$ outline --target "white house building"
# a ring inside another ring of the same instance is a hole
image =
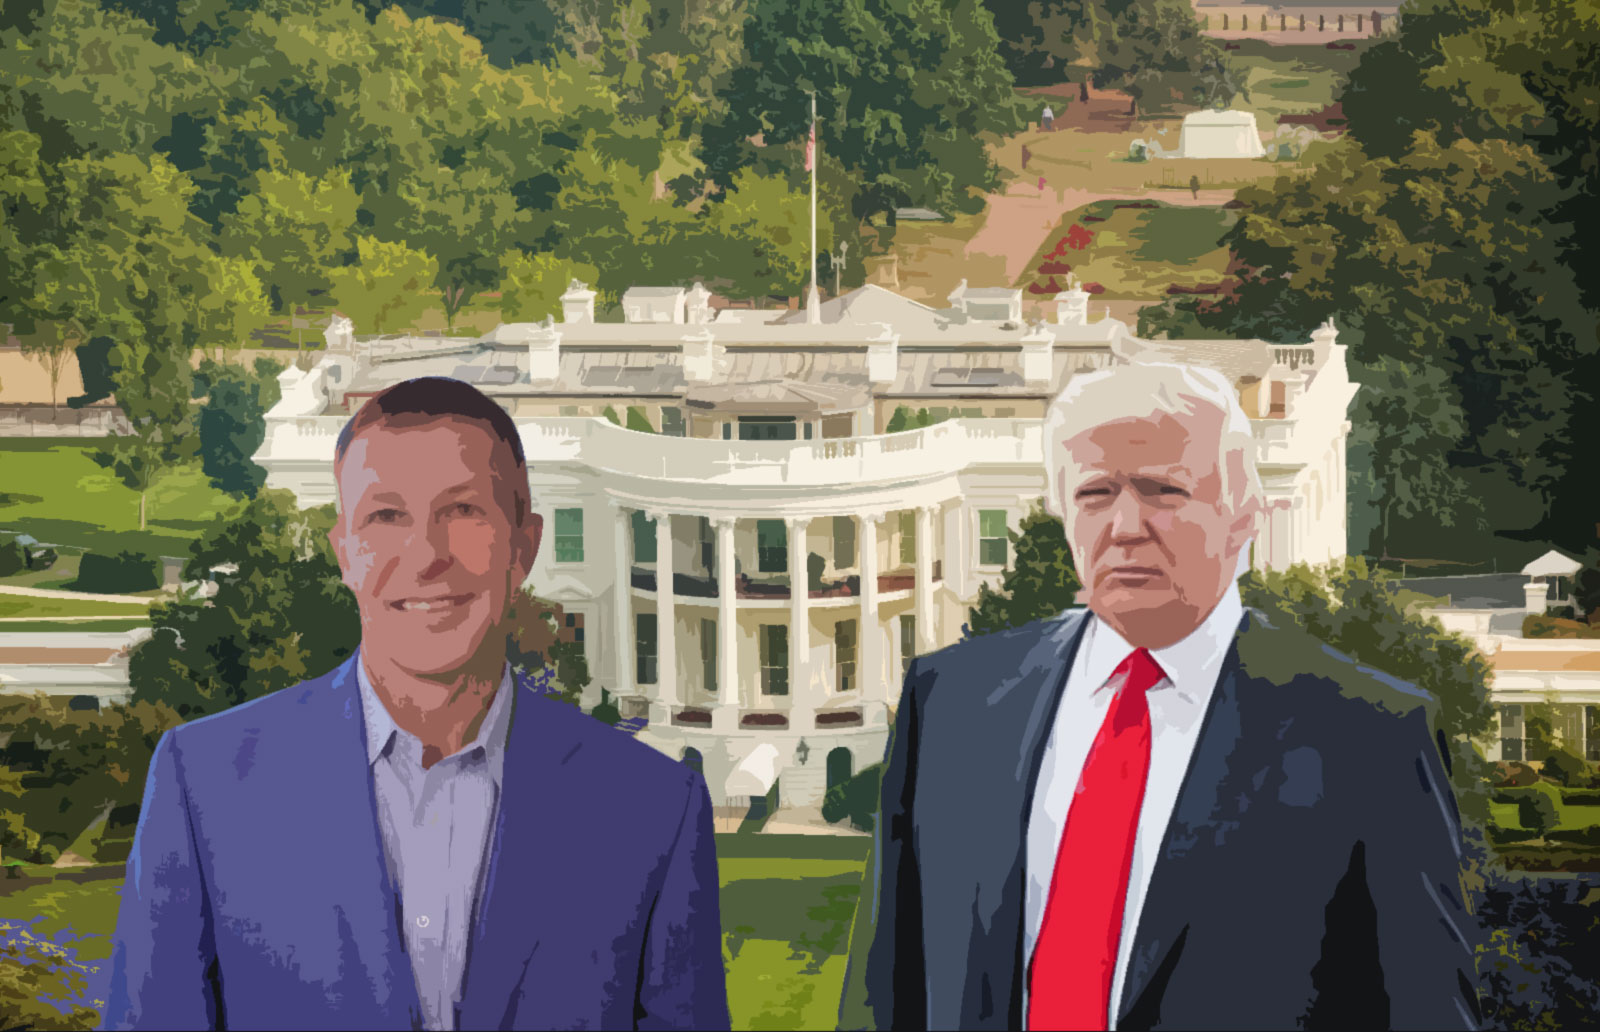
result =
[[[333,446],[340,427],[365,399],[393,383],[426,374],[470,381],[503,404],[521,429],[535,507],[545,515],[546,541],[527,585],[534,594],[560,604],[584,644],[592,676],[586,709],[609,690],[649,744],[701,767],[718,806],[739,806],[779,785],[780,805],[815,805],[829,785],[882,758],[904,671],[914,656],[956,641],[981,583],[996,584],[1011,558],[1007,534],[1045,493],[1042,417],[1048,402],[1075,373],[1141,360],[1188,361],[1216,368],[1236,384],[1255,431],[1258,464],[1272,507],[1255,559],[1272,569],[1345,554],[1345,414],[1355,392],[1335,330],[1326,324],[1306,343],[1274,344],[1258,340],[1145,341],[1119,320],[1089,318],[1087,294],[1075,288],[1058,296],[1055,322],[1025,323],[1019,290],[967,288],[964,282],[940,310],[870,285],[823,304],[821,324],[807,324],[804,312],[713,310],[704,288],[634,288],[622,295],[623,323],[596,322],[593,291],[576,282],[562,298],[563,320],[501,326],[481,339],[374,338],[328,354],[309,374],[289,369],[256,460],[268,470],[268,486],[292,489],[305,506],[334,500]],[[939,422],[888,433],[902,407]]]

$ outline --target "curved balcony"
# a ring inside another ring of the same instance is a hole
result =
[[[791,592],[790,584],[786,575],[767,582],[754,581],[747,575],[740,573],[736,579],[736,599],[753,601],[770,600],[776,601],[789,600]],[[824,582],[822,588],[813,588],[806,593],[811,600],[855,602],[862,598],[860,575],[851,574]],[[686,600],[714,600],[720,596],[716,578],[692,574],[674,573],[674,597]],[[911,590],[915,587],[915,571],[897,570],[878,575],[878,590],[880,597]],[[652,595],[658,592],[658,578],[655,568],[634,565],[630,570],[630,585],[636,591]],[[942,560],[932,561],[932,579],[936,584],[942,581]]]

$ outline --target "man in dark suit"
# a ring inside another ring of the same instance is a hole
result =
[[[885,768],[873,859],[856,924],[841,1025],[846,1027],[999,1029],[1292,1028],[1475,1028],[1479,1023],[1469,917],[1462,903],[1459,819],[1425,692],[1349,660],[1278,617],[1242,608],[1237,585],[1263,504],[1249,422],[1227,381],[1204,369],[1148,363],[1074,378],[1046,416],[1050,509],[1063,519],[1089,608],[961,643],[913,662],[906,679]]]
[[[506,661],[506,615],[538,552],[543,520],[532,510],[521,440],[506,411],[466,383],[425,377],[396,385],[370,399],[346,426],[335,445],[340,514],[331,539],[362,620],[360,650],[332,673],[169,731],[156,748],[128,870],[114,943],[105,1028],[423,1029],[728,1028],[710,800],[700,775],[572,708],[516,685]]]

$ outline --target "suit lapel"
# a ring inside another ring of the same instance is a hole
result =
[[[390,1018],[418,1028],[420,1009],[414,977],[399,928],[398,897],[388,872],[366,747],[362,706],[356,673],[359,651],[330,674],[326,688],[311,691],[304,701],[322,711],[311,713],[299,731],[303,736],[291,782],[298,788],[289,795],[301,819],[299,831],[338,863],[328,866],[319,891],[340,914],[341,949],[364,966],[378,1006]]]
[[[474,917],[456,1026],[463,1029],[504,1029],[514,1027],[522,994],[521,987],[546,931],[540,893],[529,891],[528,879],[546,865],[546,856],[559,829],[582,826],[582,819],[564,811],[567,792],[560,786],[561,768],[581,746],[557,738],[539,711],[555,704],[539,698],[514,677],[515,694],[507,741],[492,849]],[[566,891],[588,891],[575,885]]]
[[[1155,864],[1128,961],[1118,1012],[1118,1029],[1145,1028],[1157,1023],[1163,989],[1180,957],[1188,929],[1186,901],[1192,901],[1214,881],[1207,875],[1217,844],[1228,829],[1218,824],[1220,794],[1225,790],[1231,770],[1257,766],[1238,753],[1242,738],[1241,698],[1249,678],[1241,666],[1239,640],[1259,619],[1246,609],[1223,664]]]
[[[1002,985],[1008,980],[998,977],[1000,971],[1008,972],[1011,989],[1007,1025],[1012,1028],[1024,1027],[1023,992],[1026,976],[1025,933],[1026,910],[1023,901],[1027,884],[1027,829],[1043,759],[1072,666],[1088,623],[1089,611],[1077,609],[1046,625],[1045,634],[1024,659],[1023,670],[1038,669],[1045,673],[1036,691],[1013,693],[1013,700],[990,698],[990,703],[1014,701],[1010,707],[999,707],[1017,726],[1001,739],[1020,742],[1014,770],[1004,784],[1013,788],[1011,798],[996,798],[996,805],[1014,806],[1017,816],[1015,841],[995,844],[996,855],[1005,855],[1000,850],[1010,850],[1015,858],[1003,885],[979,886],[985,894],[1015,900],[1014,913],[1007,915],[1016,933],[1009,937],[1014,950],[1004,963],[991,965],[998,971],[991,984]]]

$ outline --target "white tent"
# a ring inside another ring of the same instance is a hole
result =
[[[771,789],[779,774],[780,754],[776,746],[770,743],[760,743],[735,768],[725,783],[725,793],[730,798],[746,796],[765,796]]]
[[[1551,550],[1528,564],[1520,571],[1523,575],[1531,577],[1573,577],[1583,568],[1581,563],[1566,556],[1555,550]]]
[[[1183,118],[1178,149],[1175,153],[1157,155],[1163,157],[1202,158],[1261,158],[1266,153],[1258,132],[1254,114],[1248,111],[1229,109],[1225,110],[1203,110],[1190,113]]]

